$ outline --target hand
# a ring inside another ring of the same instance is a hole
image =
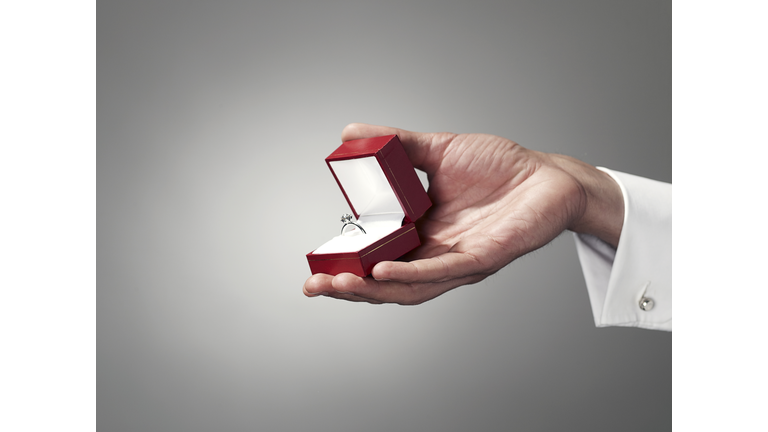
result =
[[[325,295],[341,299],[374,303],[420,304],[459,286],[479,282],[519,257],[545,245],[565,230],[593,234],[616,247],[623,223],[624,204],[620,188],[606,173],[570,157],[529,150],[505,138],[482,134],[418,133],[393,128],[351,123],[342,131],[342,141],[393,134],[397,134],[414,166],[426,172],[429,180],[429,195],[434,206],[416,222],[422,245],[404,257],[404,261],[382,262],[373,267],[372,277],[361,278],[349,273],[336,275],[314,274],[305,283],[303,289],[306,296]]]

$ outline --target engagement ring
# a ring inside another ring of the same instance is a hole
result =
[[[353,225],[357,227],[361,230],[363,234],[367,234],[366,233],[362,226],[357,223],[353,222],[352,221],[352,215],[348,214],[344,214],[341,218],[341,222],[345,224],[341,227],[341,232],[342,236],[344,233],[344,229],[349,225]]]

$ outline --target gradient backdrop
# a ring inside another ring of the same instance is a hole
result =
[[[533,149],[570,155],[592,164],[671,182],[671,1],[662,1],[229,1],[99,0],[98,5],[98,221],[97,368],[98,428],[105,432],[168,431],[626,431],[671,430],[671,334],[631,328],[595,328],[572,236],[569,232],[477,285],[462,287],[419,307],[377,306],[302,296],[301,286],[310,273],[304,256],[338,231],[338,216],[349,210],[323,160],[340,142],[340,132],[348,122],[365,122],[421,131],[482,132],[504,136]]]

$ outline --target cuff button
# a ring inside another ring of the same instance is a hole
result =
[[[650,298],[646,297],[644,297],[640,299],[639,304],[640,309],[644,311],[649,311],[653,309],[654,305],[654,300]]]

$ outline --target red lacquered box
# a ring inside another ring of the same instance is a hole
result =
[[[414,222],[426,212],[432,204],[396,134],[379,137],[347,141],[325,159],[360,226],[365,230],[364,234],[354,227],[343,235],[337,235],[311,253],[306,255],[312,274],[323,273],[335,275],[346,271],[362,277],[369,275],[377,262],[396,259],[420,245]]]

